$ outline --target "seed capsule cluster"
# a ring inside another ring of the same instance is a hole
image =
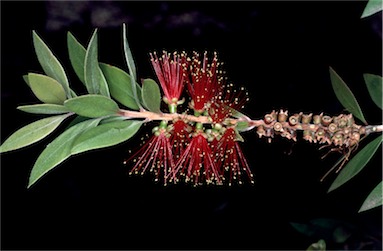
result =
[[[361,135],[365,135],[365,127],[355,124],[352,114],[341,114],[337,116],[330,117],[322,113],[318,115],[298,113],[288,116],[288,111],[281,110],[277,113],[274,109],[271,113],[265,115],[263,121],[264,121],[263,125],[258,126],[257,133],[260,137],[267,137],[270,143],[274,135],[279,135],[288,139],[297,140],[297,130],[303,130],[303,138],[309,142],[332,145],[347,148],[356,145],[360,141]]]

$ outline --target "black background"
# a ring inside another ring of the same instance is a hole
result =
[[[140,135],[118,146],[75,156],[50,172],[30,189],[26,189],[29,173],[38,155],[59,132],[56,132],[40,143],[1,156],[1,249],[304,249],[319,239],[305,237],[291,227],[290,222],[306,223],[313,218],[335,218],[355,225],[358,229],[347,242],[348,248],[381,249],[381,207],[361,214],[357,212],[365,198],[381,179],[381,153],[377,154],[360,174],[347,184],[330,194],[326,192],[335,175],[320,183],[320,178],[339,157],[336,153],[321,161],[324,151],[318,151],[318,146],[301,141],[295,144],[277,137],[271,145],[252,132],[244,133],[245,142],[242,146],[255,175],[256,184],[239,187],[206,187],[194,188],[182,185],[165,187],[152,181],[152,176],[128,177],[123,161],[140,142]],[[155,78],[147,53],[156,50],[217,51],[230,80],[247,88],[251,100],[243,111],[253,118],[259,118],[273,109],[285,108],[294,113],[299,111],[336,115],[344,111],[333,92],[328,72],[330,65],[344,79],[356,96],[370,124],[381,124],[381,112],[370,99],[363,80],[363,73],[381,74],[381,14],[360,20],[366,1],[342,2],[132,2],[96,1],[69,2],[7,2],[1,1],[1,138],[2,142],[15,130],[41,117],[16,110],[17,105],[38,102],[22,79],[22,75],[31,72],[42,72],[33,49],[31,31],[35,29],[61,61],[70,78],[71,87],[79,93],[86,92],[71,69],[66,48],[66,32],[70,31],[86,46],[94,28],[99,27],[99,60],[125,69],[122,46],[122,22],[128,23],[128,37],[140,76]],[[346,248],[329,240],[328,248]],[[370,245],[371,236],[376,239]]]

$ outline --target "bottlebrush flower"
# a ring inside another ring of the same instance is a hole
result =
[[[153,172],[155,176],[155,181],[159,180],[162,174],[164,178],[164,185],[167,185],[167,181],[170,173],[174,171],[175,164],[174,163],[171,144],[169,139],[169,135],[162,123],[159,129],[157,126],[154,130],[154,133],[150,140],[143,145],[138,152],[128,159],[125,163],[132,161],[136,163],[130,172],[130,174],[140,174],[142,175],[148,171]]]
[[[222,88],[221,83],[223,79],[220,74],[221,73],[218,68],[220,64],[217,59],[217,55],[215,52],[211,64],[208,63],[207,51],[206,53],[205,51],[202,62],[199,59],[199,54],[195,52],[191,61],[190,70],[190,79],[187,80],[188,85],[188,89],[192,99],[191,106],[197,112],[201,113],[207,108],[208,104],[213,98],[214,96],[218,94],[221,88]]]
[[[164,51],[162,56],[158,59],[156,52],[150,54],[152,64],[158,78],[161,86],[165,95],[165,102],[175,105],[179,100],[183,90],[184,86],[184,80],[186,75],[187,67],[187,62],[185,53],[181,53],[180,55],[175,51],[172,58],[169,52]]]
[[[222,183],[222,179],[217,166],[215,162],[213,154],[206,137],[202,131],[197,131],[193,137],[191,141],[176,164],[175,171],[173,175],[173,181],[177,182],[180,176],[184,176],[186,182],[192,182],[195,186],[203,184],[204,180],[207,184],[215,183],[221,185]]]
[[[181,119],[176,119],[173,123],[170,127],[171,127],[170,134],[171,134],[170,139],[171,144],[173,148],[173,155],[176,161],[180,158],[190,141],[190,136],[189,136],[192,129],[185,121]]]
[[[251,183],[254,183],[253,176],[250,169],[245,157],[239,145],[238,141],[236,141],[236,133],[234,128],[227,128],[226,130],[217,144],[214,150],[216,153],[216,165],[220,167],[220,171],[221,175],[228,172],[229,185],[231,185],[234,179],[240,184],[242,184],[242,176],[247,175],[247,176]]]
[[[221,123],[228,117],[232,116],[232,109],[239,110],[243,108],[245,103],[249,100],[248,95],[242,87],[239,91],[233,88],[233,84],[228,84],[230,85],[225,86],[224,90],[218,94],[214,97],[211,103],[208,111],[209,115],[214,123]]]

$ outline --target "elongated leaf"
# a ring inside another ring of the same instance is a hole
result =
[[[82,82],[87,86],[85,80],[84,71],[85,71],[84,67],[85,61],[87,51],[76,39],[69,31],[67,37],[69,55],[71,62],[72,65],[77,75],[81,81]],[[99,92],[100,94],[105,96],[110,97],[109,89],[105,78],[102,73],[100,68],[99,67],[100,88]],[[98,43],[94,39],[93,43]],[[97,55],[96,53],[96,59],[98,63]]]
[[[73,97],[70,91],[68,79],[62,66],[58,60],[53,54],[46,44],[42,40],[34,30],[33,32],[33,41],[35,50],[38,60],[44,71],[47,75],[53,78],[59,82],[63,87],[65,91],[68,98]]]
[[[64,90],[62,86],[54,79],[44,75],[32,73],[28,73],[28,79],[30,87],[37,98],[41,101],[45,103],[54,104],[63,104],[63,103],[66,99],[66,95]]]
[[[112,122],[127,120],[128,118],[121,116],[115,115],[114,115],[104,118],[101,122],[100,120],[100,124],[104,124]]]
[[[73,97],[77,97],[77,94],[71,89],[70,88],[70,92],[72,96]]]
[[[105,77],[100,67],[99,66],[100,83],[100,94],[109,98],[110,98],[110,93],[106,78]]]
[[[368,91],[372,99],[377,106],[381,109],[383,109],[382,106],[382,83],[383,85],[382,77],[377,75],[371,74],[364,74],[364,79],[367,86]]]
[[[29,75],[23,75],[23,77],[22,75],[23,79],[28,86],[30,87],[28,76]]]
[[[49,104],[33,104],[35,105],[30,105],[18,106],[17,109],[18,109],[25,112],[37,114],[61,114],[70,112],[70,110],[64,106],[63,105]]]
[[[329,192],[334,190],[342,185],[348,181],[360,172],[369,161],[375,153],[380,145],[382,141],[382,136],[380,136],[368,144],[354,156],[338,175],[330,187],[328,191]]]
[[[93,94],[99,94],[100,90],[100,87],[101,77],[99,73],[98,64],[98,48],[97,29],[96,29],[93,34],[90,41],[86,52],[84,68],[84,76],[86,87],[88,91],[88,93]]]
[[[361,212],[377,207],[382,205],[383,201],[382,188],[383,190],[382,184],[382,180],[371,192],[367,197],[366,199],[359,210],[359,212]]]
[[[131,80],[132,89],[134,98],[140,109],[142,108],[140,102],[137,89],[135,84],[134,84],[137,80],[137,74],[136,68],[132,54],[129,45],[127,38],[127,29],[126,24],[123,24],[123,42],[125,59],[128,67]]]
[[[91,118],[80,116],[77,115],[68,125],[65,129],[66,130],[71,127],[82,122],[87,120],[91,120],[93,118]]]
[[[148,110],[153,112],[160,113],[161,95],[160,90],[158,85],[154,80],[150,79],[145,79],[143,80],[142,91],[142,97],[143,103]]]
[[[130,76],[135,80],[133,81],[137,81],[136,69],[134,61],[129,45],[127,38],[127,28],[125,22],[123,25],[123,42],[125,59],[128,67]]]
[[[32,186],[39,179],[48,172],[68,158],[71,154],[72,145],[77,136],[87,129],[94,127],[99,123],[100,119],[90,119],[92,120],[87,120],[71,127],[65,131],[50,143],[44,150],[38,158],[35,163],[30,174],[28,188]]]
[[[369,0],[362,14],[361,18],[364,18],[372,15],[382,10],[382,0]]]
[[[107,81],[110,91],[112,97],[125,106],[131,109],[138,110],[139,106],[135,100],[132,88],[131,81],[131,77],[124,71],[117,67],[102,63],[100,63],[100,67]],[[137,91],[141,96],[141,91],[138,83],[135,83]]]
[[[337,98],[343,106],[345,108],[356,117],[362,121],[363,123],[367,124],[367,123],[362,112],[360,107],[355,97],[349,88],[346,84],[336,72],[330,67],[330,76],[333,88]]]
[[[85,84],[84,71],[84,65],[86,53],[86,50],[69,31],[67,34],[67,43],[69,55],[70,60],[73,68],[80,81]]]
[[[32,144],[39,141],[47,136],[57,128],[63,120],[67,118],[70,115],[59,115],[38,120],[21,128],[11,135],[0,147],[0,152],[5,152],[14,150],[19,149]]]
[[[136,134],[138,130],[142,125],[142,121],[133,121],[130,120],[126,121],[116,121],[100,125],[96,127],[86,131],[77,138],[73,144],[72,154],[76,154],[87,151],[111,146],[121,143],[127,140]]]
[[[64,104],[70,110],[81,116],[93,118],[117,114],[119,110],[118,104],[111,99],[101,95],[89,94],[67,100]]]

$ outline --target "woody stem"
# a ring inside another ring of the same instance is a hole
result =
[[[174,113],[156,113],[144,110],[145,111],[133,111],[120,109],[119,115],[125,117],[129,119],[144,119],[147,121],[166,121],[178,119],[183,119],[187,121],[195,122],[205,124],[213,124],[213,123],[208,116],[197,116],[184,114]],[[272,128],[276,122],[271,123],[267,123],[262,119],[257,120],[237,119],[231,118],[226,120],[226,123],[233,125],[235,125],[239,122],[247,122],[250,127],[256,127],[263,126],[266,128]],[[298,123],[295,125],[290,125],[289,122],[277,122],[282,124],[283,128],[288,128],[294,130],[309,130],[316,131],[321,125],[312,124],[310,123]],[[383,125],[369,125],[367,126],[360,126],[365,128],[365,134],[367,135],[371,133],[379,132],[383,132]]]

